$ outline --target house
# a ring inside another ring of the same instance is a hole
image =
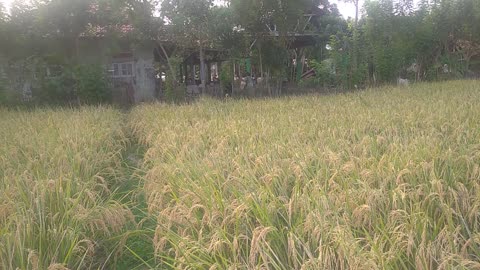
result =
[[[117,104],[132,104],[156,100],[159,96],[159,83],[157,77],[156,65],[154,57],[154,52],[157,45],[154,41],[146,40],[141,41],[124,38],[111,39],[103,37],[83,37],[80,41],[78,48],[79,60],[80,64],[99,64],[103,66],[109,81],[112,91],[113,102]]]
[[[124,105],[156,100],[159,96],[159,83],[154,53],[156,45],[155,41],[134,39],[127,36],[114,37],[107,37],[101,34],[84,34],[75,42],[75,49],[69,48],[61,41],[45,39],[45,44],[40,44],[34,49],[28,52],[31,56],[22,58],[18,57],[14,59],[4,56],[1,64],[8,80],[9,95],[13,97],[18,101],[28,101],[33,100],[40,95],[43,84],[48,81],[62,80],[62,97],[64,102],[76,102],[75,93],[75,85],[63,80],[62,76],[74,65],[94,65],[102,67],[112,92],[112,102]]]

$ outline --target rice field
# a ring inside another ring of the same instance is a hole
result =
[[[100,107],[75,110],[54,110],[46,109],[27,112],[0,110],[0,269],[31,269],[36,270],[47,269],[51,270],[72,269],[96,269],[112,265],[107,263],[119,251],[118,240],[109,240],[116,237],[120,237],[129,223],[134,222],[134,218],[129,208],[114,198],[112,187],[119,177],[117,170],[122,162],[120,153],[128,141],[121,124],[124,117],[118,110]]]
[[[148,105],[136,108],[130,115],[135,134],[149,149],[145,155],[146,179],[145,187],[150,213],[158,218],[153,242],[160,268],[191,269],[480,269],[480,85],[476,82],[453,82],[444,84],[420,85],[413,88],[382,89],[342,95],[297,97],[274,100],[217,102],[205,101],[195,105],[179,107]]]
[[[480,83],[473,81],[458,81],[446,83],[421,84],[407,88],[385,88],[337,95],[290,97],[267,100],[203,100],[191,105],[144,104],[124,113],[112,108],[86,108],[74,110],[0,111],[0,173],[0,269],[121,269],[117,261],[124,257],[137,258],[137,264],[124,269],[480,269]],[[146,150],[135,172],[139,187],[131,190],[132,196],[119,197],[116,187],[125,176],[122,168],[126,149],[133,144]],[[134,251],[128,239],[132,232],[143,234],[154,254],[147,258],[138,249]],[[138,196],[145,196],[144,219],[135,218]]]

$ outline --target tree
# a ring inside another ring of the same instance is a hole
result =
[[[165,21],[168,21],[170,26],[171,39],[178,45],[185,47],[194,47],[198,48],[200,59],[200,69],[201,89],[205,89],[206,85],[205,58],[205,48],[209,46],[213,35],[211,30],[213,28],[211,23],[213,4],[213,0],[198,0],[194,1],[186,0],[163,0],[162,5],[161,14]],[[173,76],[174,72],[172,70],[171,75]],[[170,69],[174,69],[174,67],[170,67]]]
[[[7,36],[7,30],[8,22],[7,20],[8,16],[2,3],[0,3],[0,36],[5,37]],[[0,45],[0,50],[1,48],[3,52],[5,49],[4,47],[5,45],[3,41],[2,42]],[[6,38],[5,40],[7,40]]]
[[[0,105],[4,103],[6,99],[6,93],[7,86],[6,77],[4,71],[3,62],[3,58],[4,56],[0,54]],[[0,5],[0,36],[5,37],[7,36],[7,16],[3,6],[1,2]],[[0,51],[5,51],[6,44],[3,41],[0,45]]]
[[[237,28],[243,33],[247,44],[244,48],[243,54],[250,57],[254,56],[258,59],[254,59],[260,66],[261,72],[260,76],[264,77],[263,71],[267,71],[265,76],[268,82],[270,76],[275,77],[278,86],[286,73],[286,66],[291,65],[290,61],[292,55],[299,59],[303,59],[304,51],[289,51],[296,34],[303,34],[306,30],[306,24],[312,23],[316,24],[317,28],[311,30],[318,32],[319,22],[317,18],[306,18],[305,15],[314,12],[318,12],[319,7],[322,7],[321,11],[322,15],[326,15],[330,6],[328,0],[302,0],[298,1],[290,0],[230,0],[231,7],[233,11]],[[270,93],[270,87],[267,82],[267,87]]]

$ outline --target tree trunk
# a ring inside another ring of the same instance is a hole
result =
[[[263,80],[264,79],[263,76],[263,65],[262,54],[261,49],[259,49],[259,53],[260,67],[260,76]]]
[[[193,86],[194,85],[196,85],[196,67],[193,63],[190,67],[191,67],[191,74],[192,78],[191,78]]]
[[[465,59],[465,64],[466,72],[468,73],[470,67],[470,63],[471,59],[474,55],[469,54],[464,57]]]
[[[179,67],[179,75],[180,73],[179,83],[182,83],[184,79],[183,67],[181,64]]]
[[[78,35],[75,39],[75,54],[77,63],[79,62],[80,56],[80,43],[79,45],[80,41],[80,37]]]
[[[267,72],[265,78],[266,88],[267,86],[269,96],[272,96],[272,91],[270,83],[270,70],[267,70]]]
[[[212,74],[211,63],[207,63],[206,65],[207,69],[207,74],[206,81],[208,84],[211,83]]]
[[[204,50],[202,41],[200,41],[200,79],[201,81],[200,90],[202,94],[204,93],[206,84],[205,67],[205,61]]]
[[[176,83],[176,74],[175,70],[172,65],[169,57],[165,49],[161,43],[159,42],[157,42],[158,45],[161,49],[166,59],[168,67],[169,67],[170,71],[170,76],[172,76],[174,82]]]
[[[188,74],[189,76],[188,71],[188,67],[186,63],[183,65],[184,71],[184,82],[187,86],[188,84],[189,77]]]

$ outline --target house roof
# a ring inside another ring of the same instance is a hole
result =
[[[104,37],[109,33],[117,33],[121,35],[121,36],[125,36],[133,32],[135,29],[133,26],[128,24],[120,25],[105,26],[93,25],[89,24],[91,25],[88,25],[86,30],[81,34],[81,37]]]

